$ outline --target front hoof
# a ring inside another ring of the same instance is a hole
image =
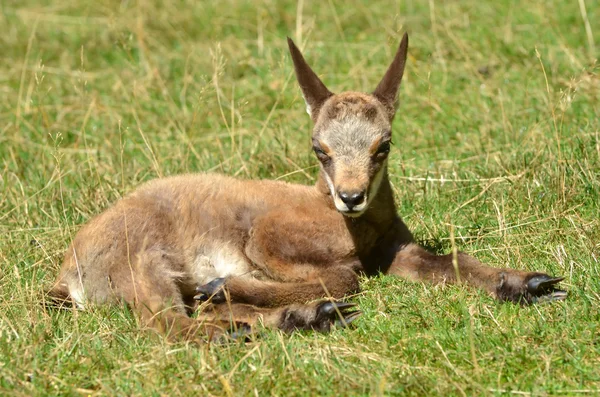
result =
[[[196,288],[197,295],[193,296],[195,300],[204,301],[212,300],[210,301],[215,304],[224,303],[226,300],[225,291],[224,293],[225,278],[217,278],[204,285],[200,286]]]
[[[531,304],[564,300],[567,296],[567,292],[563,290],[556,288],[556,284],[563,280],[563,277],[555,277],[542,273],[517,274],[506,272],[501,274],[500,279],[500,283],[497,290],[497,296],[502,301],[509,301],[526,305]]]
[[[552,277],[546,274],[539,274],[531,277],[527,283],[527,290],[532,293],[535,293],[539,291],[543,291],[554,288],[552,287],[564,279],[564,277]]]
[[[552,277],[546,274],[538,274],[529,279],[526,285],[528,295],[530,299],[528,303],[539,303],[557,301],[567,299],[567,291],[555,288],[555,285],[564,279],[564,277]]]

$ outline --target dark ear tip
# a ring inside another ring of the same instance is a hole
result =
[[[287,37],[287,42],[290,49],[293,48],[297,47],[296,46],[292,39],[288,36]]]

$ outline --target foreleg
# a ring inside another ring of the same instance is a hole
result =
[[[428,252],[420,246],[411,243],[400,249],[386,273],[418,281],[444,282],[455,283],[459,281],[464,282],[487,291],[501,301],[508,301],[526,303],[534,303],[544,301],[564,300],[568,294],[554,286],[564,278],[550,276],[544,273],[523,271],[512,269],[502,269],[490,267],[483,264],[475,258],[462,252],[439,256]]]
[[[224,303],[227,299],[235,303],[243,303],[261,307],[275,307],[297,303],[302,303],[317,299],[326,297],[338,299],[352,293],[358,292],[359,288],[358,274],[351,268],[346,266],[339,265],[323,269],[313,269],[307,277],[307,281],[295,282],[264,281],[255,279],[240,277],[219,278],[197,288],[198,294],[195,299],[202,300],[211,299],[213,303]]]

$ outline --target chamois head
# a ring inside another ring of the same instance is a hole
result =
[[[320,162],[323,176],[325,178],[337,210],[350,217],[357,217],[363,214],[375,197],[387,170],[387,160],[390,149],[391,137],[391,123],[395,114],[397,103],[397,94],[403,74],[406,60],[409,36],[405,33],[393,61],[382,79],[373,93],[369,94],[355,92],[331,93],[309,66],[292,40],[288,38],[288,44],[294,64],[297,79],[302,91],[306,104],[306,108],[314,123],[312,142],[315,153]]]

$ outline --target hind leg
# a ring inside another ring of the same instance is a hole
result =
[[[80,230],[66,253],[60,275],[49,295],[60,299],[74,301],[79,308],[83,308],[89,303],[113,303],[124,302],[134,308],[145,325],[155,328],[175,339],[193,339],[197,333],[202,333],[211,327],[198,324],[187,316],[181,290],[184,281],[183,262],[173,238],[174,221],[152,201],[124,199],[115,206],[92,220]]]
[[[75,243],[68,251],[58,280],[49,292],[49,296],[53,302],[63,304],[73,302],[78,308],[83,309],[90,303],[113,303],[124,302],[134,309],[144,326],[154,328],[171,339],[191,340],[206,335],[217,335],[223,332],[217,325],[203,324],[189,317],[180,290],[178,273],[173,271],[173,258],[164,251],[156,248],[143,250],[131,258],[119,258],[121,266],[102,267],[104,266],[87,266],[86,255],[88,247],[85,243],[79,244]],[[112,252],[110,256],[94,255],[96,265],[115,260],[115,256]]]
[[[322,301],[304,305],[298,304],[272,308],[260,308],[244,304],[229,304],[211,305],[203,310],[196,318],[191,318],[186,314],[189,309],[181,292],[181,275],[171,270],[176,266],[172,263],[173,257],[158,249],[150,249],[139,253],[130,267],[118,267],[101,279],[95,278],[94,284],[90,286],[88,277],[79,278],[74,258],[63,271],[61,281],[50,294],[57,298],[67,296],[63,287],[71,287],[68,293],[71,297],[86,294],[97,298],[102,297],[102,301],[123,301],[132,307],[138,315],[143,325],[155,329],[172,341],[183,340],[199,342],[218,341],[247,335],[257,324],[289,332],[296,330],[315,330],[327,333],[333,324],[346,325],[360,315],[351,304]],[[77,305],[82,307],[88,302],[78,297]]]
[[[179,340],[201,342],[218,339],[231,330],[232,322],[215,318],[211,321],[191,318],[187,314],[191,308],[186,305],[181,291],[185,275],[173,270],[178,268],[175,256],[169,255],[168,251],[156,249],[149,249],[137,255],[137,262],[133,272],[129,272],[129,277],[125,274],[120,274],[119,280],[112,283],[111,287],[114,293],[135,309],[139,316],[144,326],[154,328],[169,339],[175,341]],[[244,327],[239,322],[233,327]]]

